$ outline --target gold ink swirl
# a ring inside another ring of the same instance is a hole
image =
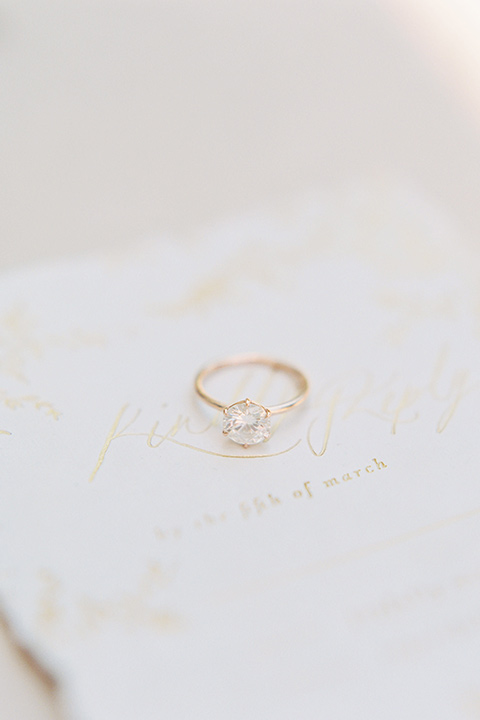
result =
[[[53,419],[58,420],[61,413],[55,409],[52,403],[41,399],[37,396],[29,395],[14,397],[16,396],[10,396],[4,391],[0,389],[0,404],[11,410],[24,409],[27,404],[32,405],[36,410],[44,412],[47,416],[51,416]]]
[[[109,431],[99,454],[97,462],[89,478],[89,482],[93,481],[104,461],[108,450],[113,441],[122,437],[146,437],[148,446],[153,449],[157,448],[167,440],[181,447],[202,453],[218,457],[241,459],[249,459],[274,457],[285,454],[296,448],[300,444],[301,439],[289,447],[274,453],[247,455],[221,453],[213,451],[180,441],[174,437],[180,429],[188,424],[188,418],[179,415],[176,421],[170,429],[164,434],[160,435],[156,434],[156,430],[158,426],[158,421],[154,424],[150,432],[124,432],[135,423],[141,412],[139,408],[132,418],[125,424],[121,430],[118,430],[121,420],[128,408],[128,404],[122,407],[116,417]],[[154,439],[158,439],[158,442],[154,443]]]
[[[25,307],[19,305],[14,307],[7,313],[0,318],[0,372],[12,377],[21,382],[26,383],[27,379],[25,369],[28,359],[32,357],[39,358],[42,353],[42,347],[36,335],[36,319],[31,317]]]
[[[464,397],[470,393],[471,393],[475,386],[468,386],[469,375],[468,371],[460,371],[453,377],[449,399],[451,398],[451,403],[449,404],[439,420],[436,429],[437,433],[442,433],[446,428],[456,413],[459,406]],[[453,393],[453,397],[451,397],[451,393]]]
[[[92,482],[104,461],[108,449],[112,441],[122,435],[125,429],[126,429],[132,425],[138,417],[141,411],[138,410],[134,417],[124,428],[124,429],[117,434],[117,429],[121,419],[128,407],[126,403],[120,410],[116,417],[98,457],[97,463],[88,481]]]
[[[314,448],[311,439],[311,431],[318,418],[315,418],[311,423],[308,429],[307,436],[307,443],[312,453],[317,457],[323,456],[327,449],[334,417],[335,411],[340,401],[342,394],[342,390],[338,390],[334,395],[329,405],[325,430],[322,447],[318,453]]]
[[[200,452],[219,457],[245,459],[252,459],[276,457],[287,453],[296,448],[301,442],[301,438],[291,446],[278,452],[266,454],[247,455],[225,454],[207,450],[202,448],[178,441],[173,438],[169,437],[168,440],[178,445]]]
[[[444,518],[437,521],[400,534],[388,539],[382,540],[348,551],[341,555],[333,556],[324,560],[315,561],[298,568],[272,575],[256,581],[222,592],[219,599],[225,601],[238,598],[239,593],[246,595],[267,591],[287,585],[302,578],[328,571],[334,568],[349,564],[409,542],[475,518],[480,515],[480,507],[460,514]]]

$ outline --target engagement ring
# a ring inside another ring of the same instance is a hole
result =
[[[285,412],[296,407],[305,400],[309,390],[308,380],[302,372],[289,364],[262,356],[256,355],[244,355],[231,357],[208,365],[199,371],[195,379],[195,390],[202,400],[212,407],[223,411],[223,434],[235,442],[245,447],[267,441],[271,434],[271,416]],[[282,403],[267,407],[247,397],[228,405],[212,397],[205,389],[205,381],[218,371],[227,368],[251,365],[260,365],[283,373],[293,380],[297,393],[290,399]]]

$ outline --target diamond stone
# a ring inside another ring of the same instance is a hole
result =
[[[235,442],[245,446],[256,444],[267,440],[270,436],[271,428],[270,413],[262,406],[247,399],[247,400],[240,402],[234,404],[224,410],[223,421],[223,433]]]

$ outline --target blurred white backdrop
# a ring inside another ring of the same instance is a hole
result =
[[[179,237],[219,219],[261,207],[279,208],[306,191],[365,177],[391,175],[413,179],[453,212],[475,233],[480,225],[480,210],[475,198],[480,177],[480,144],[475,123],[445,77],[449,64],[434,53],[442,35],[421,2],[415,15],[412,2],[343,0],[256,2],[127,0],[71,1],[4,0],[0,5],[1,118],[0,151],[1,198],[1,266],[33,261],[41,257],[98,247],[117,248],[144,238],[168,233]]]

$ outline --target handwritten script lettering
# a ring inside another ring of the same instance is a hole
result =
[[[371,372],[355,372],[326,382],[309,402],[310,412],[305,417],[310,418],[309,423],[304,430],[307,450],[315,457],[322,457],[337,433],[339,425],[350,422],[350,427],[342,430],[343,434],[353,432],[351,422],[361,415],[370,423],[371,433],[376,432],[376,426],[385,427],[390,434],[398,436],[404,426],[412,425],[425,417],[434,432],[443,433],[452,421],[464,399],[477,388],[466,370],[448,371],[448,349],[444,348],[439,354],[431,370],[422,383],[403,382],[397,373],[393,373],[379,382]],[[94,480],[111,449],[113,443],[133,437],[143,438],[150,449],[157,449],[169,443],[193,451],[224,458],[247,459],[271,458],[291,452],[303,442],[301,437],[272,453],[265,453],[254,447],[245,451],[229,452],[229,443],[225,445],[225,451],[218,451],[191,441],[193,436],[203,436],[204,441],[209,441],[218,430],[218,415],[205,425],[198,427],[189,415],[181,414],[173,415],[164,422],[157,420],[142,426],[142,409],[133,410],[126,404],[121,407],[107,432],[96,463],[90,477],[90,481]],[[369,473],[370,469],[364,468],[363,473]]]
[[[90,482],[94,480],[104,461],[112,443],[119,439],[129,437],[145,437],[148,448],[158,449],[166,441],[190,450],[226,458],[265,458],[278,456],[289,452],[298,446],[300,439],[292,445],[273,453],[253,454],[232,454],[216,452],[179,440],[176,436],[182,428],[190,433],[197,435],[207,431],[211,427],[211,423],[202,431],[192,431],[190,427],[191,419],[187,416],[178,415],[173,424],[164,431],[158,432],[159,421],[155,421],[149,430],[133,432],[134,427],[141,414],[141,409],[137,410],[125,421],[129,409],[129,405],[124,405],[119,411],[107,435],[98,457],[97,462],[90,476]]]
[[[310,450],[314,455],[319,457],[324,455],[338,424],[346,421],[356,414],[374,418],[382,425],[386,426],[393,435],[398,434],[402,425],[408,425],[420,420],[423,415],[433,415],[436,433],[443,433],[454,418],[463,400],[476,389],[468,371],[458,370],[447,373],[448,349],[444,348],[439,354],[430,377],[425,378],[425,382],[416,384],[402,382],[395,372],[383,382],[377,382],[371,372],[353,373],[325,383],[313,400],[314,407],[320,412],[310,423],[307,434],[307,443]]]

